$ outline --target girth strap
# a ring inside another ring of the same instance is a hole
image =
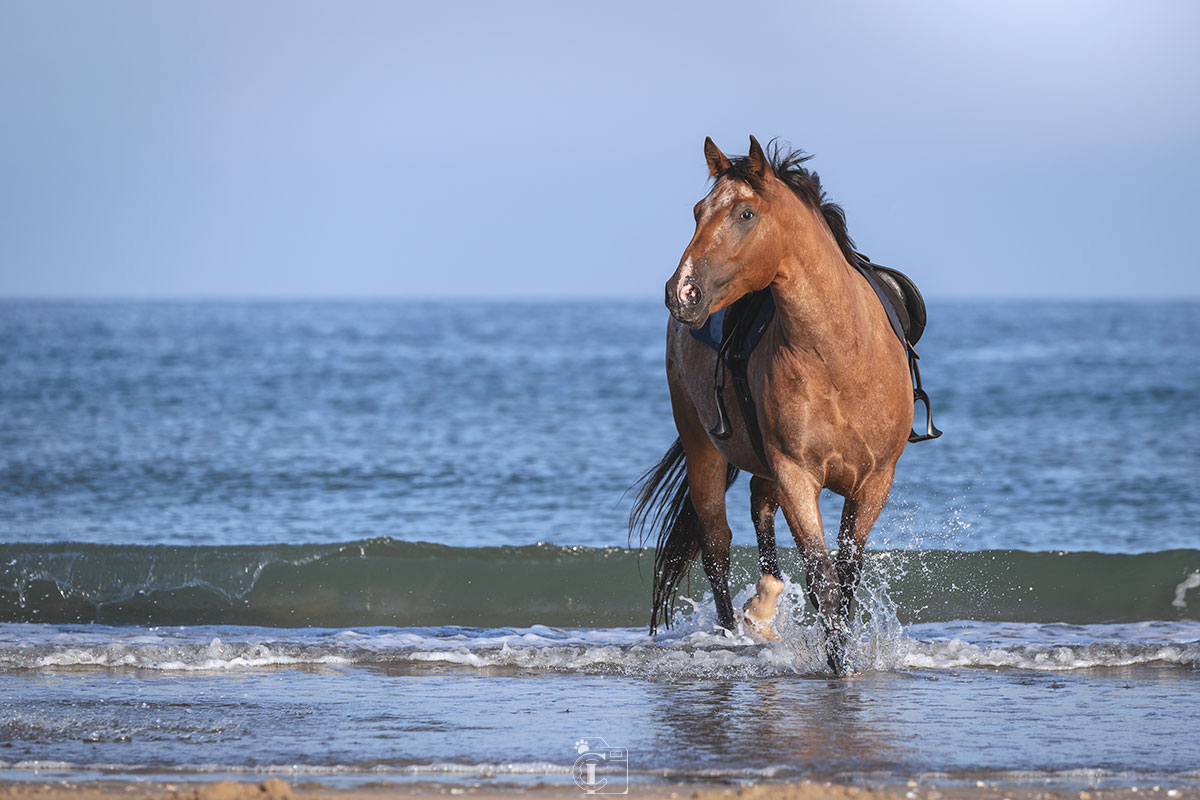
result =
[[[873,274],[871,269],[856,257],[851,262],[855,269],[863,276],[874,291],[884,308],[894,332],[906,350],[910,350],[904,330],[896,310],[891,301]]]
[[[745,422],[750,440],[761,462],[767,464],[765,450],[755,404],[748,379],[749,357],[774,316],[776,303],[770,289],[763,289],[740,298],[730,310],[734,315],[734,322],[724,334],[717,350],[716,370],[719,376],[714,390],[718,421],[709,431],[715,438],[724,440],[732,435],[723,401],[724,368],[732,374],[734,392]]]

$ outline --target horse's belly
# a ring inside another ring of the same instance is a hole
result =
[[[709,438],[723,457],[740,470],[764,477],[771,477],[770,471],[758,456],[750,436],[748,425],[745,420],[735,392],[730,385],[727,384],[723,397],[727,418],[732,431],[728,439],[718,439],[709,434]],[[711,418],[714,426],[717,418],[715,398],[711,392],[708,403],[711,408]],[[713,425],[706,425],[706,430],[710,430]]]
[[[906,372],[891,376],[884,367],[869,377],[865,371],[836,379],[821,371],[816,364],[793,366],[789,369],[780,369],[765,377],[762,383],[766,392],[760,404],[772,447],[785,459],[799,465],[823,486],[845,496],[872,473],[890,471],[904,448],[911,420],[911,406],[904,401],[911,391]],[[897,414],[894,409],[907,410],[909,415]]]

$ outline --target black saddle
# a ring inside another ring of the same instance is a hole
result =
[[[866,256],[855,252],[856,257],[851,263],[869,283],[883,305],[895,333],[905,348],[914,389],[914,403],[919,402],[923,404],[926,412],[926,431],[922,434],[914,430],[910,433],[909,442],[919,442],[938,438],[943,434],[933,423],[931,403],[927,393],[923,390],[918,363],[919,356],[913,346],[923,333],[926,321],[925,303],[915,284],[904,274],[896,270],[872,263]]]
[[[859,259],[858,269],[869,271],[879,284],[897,315],[903,332],[903,338],[911,345],[915,345],[921,337],[926,325],[926,309],[923,297],[913,281],[899,270],[872,263],[867,256],[860,253],[854,253]]]

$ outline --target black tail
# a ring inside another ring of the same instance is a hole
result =
[[[668,628],[674,609],[677,590],[701,550],[702,530],[690,497],[683,447],[677,438],[657,465],[646,471],[639,480],[640,488],[630,516],[630,531],[639,530],[639,542],[645,544],[647,526],[657,531],[654,570],[653,598],[650,632],[655,633],[660,622]],[[738,475],[738,469],[730,464],[727,468],[726,489],[732,484]]]

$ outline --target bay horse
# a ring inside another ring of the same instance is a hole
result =
[[[783,584],[776,551],[774,519],[780,507],[806,566],[806,591],[824,630],[826,659],[836,675],[848,670],[849,610],[859,580],[866,540],[887,499],[898,460],[908,440],[913,420],[913,391],[905,346],[894,333],[884,308],[869,283],[850,264],[855,255],[842,208],[826,199],[818,175],[803,166],[810,156],[773,146],[770,158],[752,135],[748,155],[730,159],[708,137],[703,147],[713,188],[694,208],[695,232],[665,288],[669,319],[666,340],[666,368],[677,439],[660,462],[643,476],[631,517],[631,529],[657,528],[651,633],[670,620],[677,589],[698,554],[711,585],[720,626],[732,632],[737,626],[728,583],[732,534],[726,517],[725,494],[740,470],[750,472],[751,514],[757,536],[760,575],[754,596],[742,610],[742,619],[764,638],[775,638],[773,621]],[[746,294],[770,287],[778,310],[749,359],[748,376],[760,428],[763,458],[753,444],[732,388],[722,394],[732,433],[722,440],[709,433],[719,418],[713,381],[718,353],[688,333]],[[823,487],[843,496],[836,565],[827,551],[818,500]]]

